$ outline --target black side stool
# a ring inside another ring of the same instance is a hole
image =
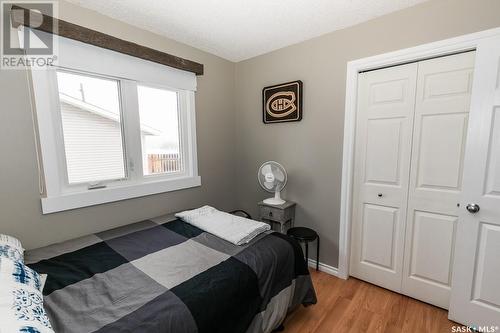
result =
[[[317,251],[316,270],[319,271],[319,260],[320,242],[320,238],[318,234],[313,230],[309,228],[303,227],[295,227],[288,229],[287,234],[295,239],[301,243],[305,243],[305,250],[306,262],[308,266],[308,243],[317,240]]]

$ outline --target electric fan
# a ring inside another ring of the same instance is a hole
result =
[[[282,165],[274,161],[269,161],[262,164],[258,172],[258,177],[259,183],[263,189],[271,193],[275,193],[274,197],[266,199],[263,202],[270,205],[280,205],[285,203],[285,200],[281,199],[280,194],[287,182],[287,173]]]

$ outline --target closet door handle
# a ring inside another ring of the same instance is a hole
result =
[[[380,198],[384,196],[383,195],[382,193],[378,193],[378,195],[376,195]]]
[[[467,204],[466,208],[468,212],[474,214],[478,212],[479,212],[480,208],[480,206],[476,204],[470,203],[471,204]]]

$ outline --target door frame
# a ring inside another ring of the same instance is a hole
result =
[[[500,36],[500,28],[495,28],[474,33],[391,52],[351,61],[347,63],[345,108],[344,129],[343,152],[341,198],[340,215],[338,277],[347,279],[349,275],[349,268],[351,237],[351,227],[354,161],[357,100],[358,76],[360,72],[404,64],[457,53],[476,50],[482,39]]]

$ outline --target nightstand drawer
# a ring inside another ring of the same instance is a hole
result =
[[[271,226],[272,230],[278,231],[282,233],[286,233],[287,229],[294,226],[295,215],[295,211],[296,203],[287,200],[284,204],[280,205],[270,205],[263,202],[258,202],[259,208],[259,213],[260,220],[269,223]],[[275,230],[276,224],[279,224],[279,229]]]
[[[285,220],[285,214],[283,210],[266,206],[260,206],[260,214],[261,218],[262,218],[279,222],[284,222]]]

